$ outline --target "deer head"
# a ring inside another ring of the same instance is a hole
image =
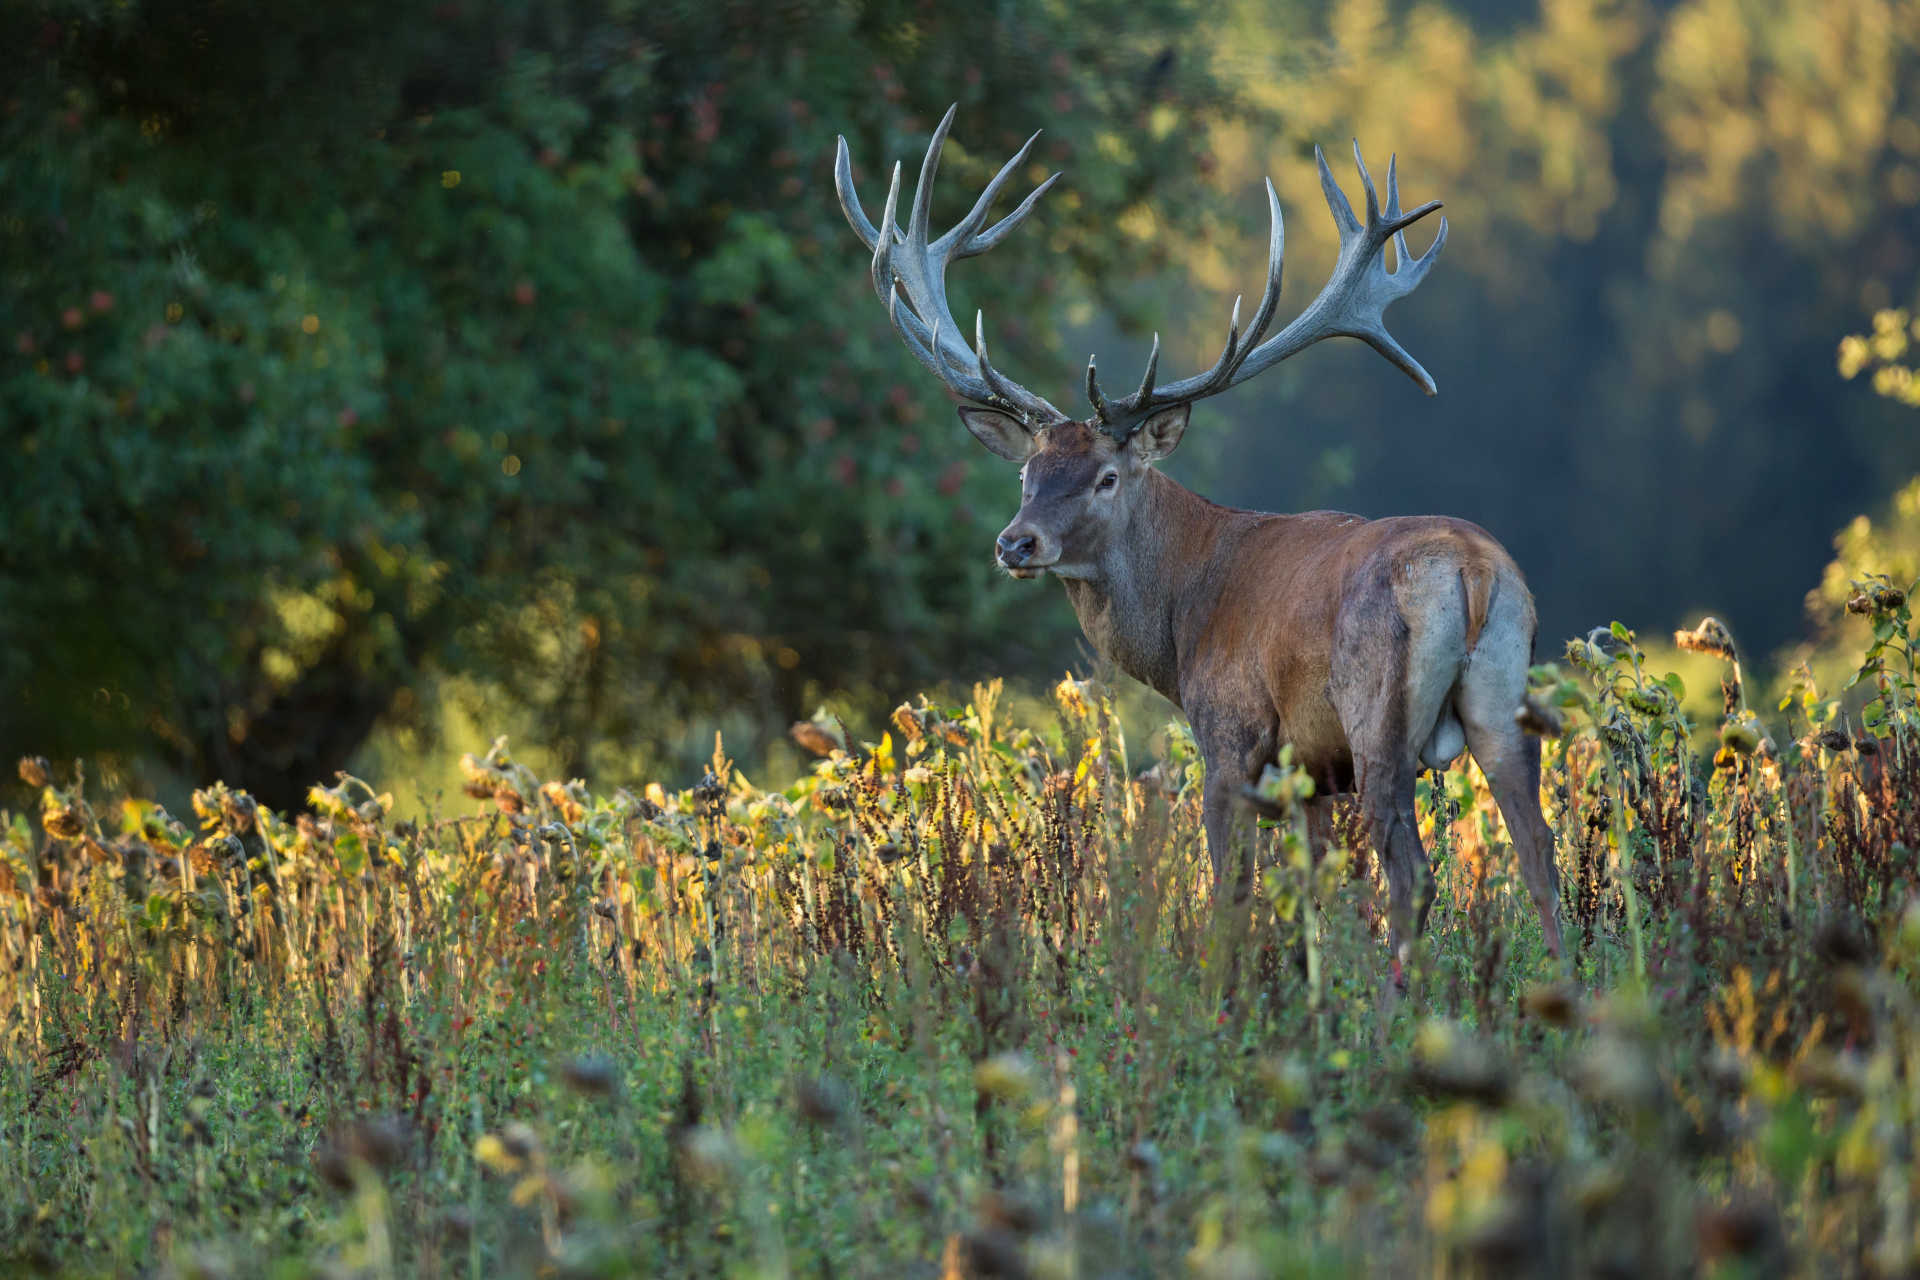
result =
[[[879,228],[867,218],[852,184],[850,155],[844,137],[838,141],[834,178],[844,214],[872,253],[872,283],[907,349],[964,402],[959,413],[970,432],[993,453],[1021,465],[1022,506],[996,542],[996,560],[1015,576],[1090,577],[1127,526],[1149,467],[1172,452],[1185,432],[1192,403],[1237,385],[1326,337],[1351,336],[1367,342],[1432,394],[1434,381],[1385,329],[1383,309],[1424,280],[1447,238],[1444,217],[1433,244],[1417,259],[1408,252],[1404,230],[1441,206],[1437,201],[1401,212],[1395,163],[1390,160],[1384,209],[1356,144],[1354,153],[1366,195],[1365,222],[1358,218],[1315,147],[1322,187],[1339,231],[1341,249],[1329,282],[1303,313],[1270,338],[1264,337],[1279,302],[1284,252],[1283,217],[1271,180],[1265,184],[1271,222],[1266,286],[1250,323],[1241,328],[1241,300],[1236,299],[1224,348],[1210,369],[1170,384],[1157,383],[1160,343],[1157,333],[1138,388],[1125,398],[1109,399],[1100,386],[1095,358],[1089,358],[1084,386],[1094,414],[1077,421],[991,366],[979,311],[970,350],[950,312],[944,284],[951,260],[982,254],[1007,238],[1060,176],[1050,175],[1008,216],[988,228],[985,221],[1000,190],[1028,156],[1038,132],[995,174],[966,216],[938,239],[929,240],[931,192],[942,149],[957,108],[950,108],[935,131],[922,163],[907,226],[896,224],[902,169],[896,162]],[[1393,240],[1396,266],[1388,270],[1384,248]]]

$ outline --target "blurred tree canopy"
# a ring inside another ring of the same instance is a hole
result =
[[[1800,631],[1795,602],[1821,574],[1832,529],[1884,500],[1920,467],[1920,434],[1894,404],[1835,378],[1833,344],[1874,311],[1910,297],[1920,274],[1920,4],[1913,0],[1551,0],[1397,4],[1359,0],[1275,9],[1248,1],[1222,17],[1239,38],[1219,41],[1222,74],[1250,103],[1283,115],[1280,131],[1232,121],[1217,130],[1222,190],[1245,192],[1270,171],[1287,209],[1293,306],[1324,276],[1334,241],[1301,140],[1361,140],[1372,151],[1397,150],[1405,195],[1444,198],[1453,230],[1441,266],[1389,322],[1440,383],[1429,402],[1362,348],[1319,348],[1214,410],[1233,419],[1220,447],[1233,461],[1215,497],[1275,509],[1331,504],[1371,515],[1442,511],[1481,521],[1515,551],[1539,601],[1545,643],[1617,617],[1662,629],[1713,611],[1730,623],[1748,653],[1769,654]],[[1257,279],[1260,248],[1252,237],[1209,251],[1197,276],[1226,297]]]
[[[585,0],[576,3],[236,5],[210,0],[11,5],[0,34],[14,61],[1,98],[1,410],[14,464],[0,474],[0,699],[9,747],[64,753],[158,747],[192,777],[222,776],[282,805],[341,765],[377,722],[416,715],[428,679],[450,674],[531,714],[563,771],[588,770],[592,745],[671,745],[699,717],[742,706],[776,726],[822,689],[899,686],[1014,661],[1037,625],[1068,634],[1031,596],[987,593],[994,479],[899,352],[831,191],[832,140],[846,132],[870,204],[884,196],[884,161],[916,158],[947,100],[963,105],[935,214],[955,217],[1037,120],[1050,126],[1028,179],[1073,160],[1100,123],[1160,119],[1124,169],[1076,186],[1067,216],[1030,231],[956,285],[992,311],[1002,346],[1046,345],[1053,262],[1108,261],[1120,213],[1146,201],[1177,221],[1202,201],[1167,180],[1189,174],[1218,91],[1167,42],[1192,16],[1180,0],[1059,7]]]
[[[996,581],[986,551],[1016,497],[1010,476],[957,431],[942,395],[897,346],[831,193],[832,138],[846,132],[870,208],[895,158],[912,170],[943,107],[962,104],[934,211],[950,221],[1034,126],[1048,128],[1026,180],[1070,170],[1035,220],[986,261],[955,269],[956,312],[984,306],[1000,364],[1067,406],[1088,345],[1117,370],[1160,328],[1182,373],[1212,356],[1230,295],[1258,287],[1266,226],[1257,181],[1271,173],[1288,214],[1287,315],[1323,280],[1334,244],[1310,155],[1320,141],[1352,190],[1343,140],[1398,154],[1409,199],[1444,198],[1454,231],[1440,269],[1390,321],[1442,385],[1429,401],[1358,344],[1328,344],[1207,408],[1171,469],[1219,498],[1249,505],[1464,514],[1510,544],[1537,591],[1547,638],[1619,616],[1656,628],[1712,608],[1758,653],[1790,639],[1833,530],[1920,471],[1920,436],[1896,403],[1835,378],[1833,342],[1920,278],[1920,0],[1338,0],[1157,0],[957,6],[906,0],[239,5],[219,0],[31,0],[0,14],[0,417],[12,465],[0,472],[0,749],[159,760],[287,804],[381,726],[432,725],[436,698],[508,708],[552,750],[554,773],[620,770],[637,754],[703,756],[714,724],[765,735],[842,689],[891,699],[936,678],[1057,669],[1079,652],[1059,593]]]

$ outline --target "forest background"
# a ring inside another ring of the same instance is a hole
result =
[[[913,168],[942,109],[961,105],[934,213],[949,222],[1028,132],[1044,126],[1032,177],[1066,171],[1036,218],[991,257],[955,268],[956,313],[984,307],[998,364],[1063,405],[1076,402],[1081,360],[1134,370],[1157,329],[1180,373],[1211,360],[1233,295],[1258,289],[1266,231],[1259,179],[1271,174],[1288,217],[1287,316],[1324,280],[1335,242],[1311,158],[1320,142],[1351,191],[1348,139],[1398,161],[1409,200],[1445,199],[1452,235],[1436,272],[1389,320],[1442,388],[1431,401],[1359,344],[1327,344],[1204,409],[1169,471],[1217,500],[1254,507],[1464,515],[1513,549],[1540,601],[1543,651],[1614,617],[1655,632],[1712,610],[1778,667],[1818,641],[1801,604],[1812,589],[1830,617],[1851,568],[1920,573],[1920,437],[1905,333],[1920,271],[1920,0],[1548,0],[995,3],[650,1],[285,5],[193,0],[15,0],[0,14],[0,755],[83,756],[162,794],[218,776],[284,806],[344,765],[376,759],[388,784],[508,730],[546,774],[615,783],[695,768],[722,729],[736,757],[779,771],[788,723],[825,703],[858,729],[919,688],[998,674],[1038,678],[1087,659],[1058,589],[999,579],[987,552],[1018,497],[1012,474],[963,435],[941,390],[898,348],[831,191],[832,141],[845,132],[870,206],[895,158]]]

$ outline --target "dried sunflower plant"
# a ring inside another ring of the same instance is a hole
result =
[[[929,1274],[933,1275],[1772,1274],[1788,1268],[1897,1276],[1920,1266],[1914,1077],[1920,1069],[1920,928],[1912,850],[1920,845],[1920,722],[1909,589],[1863,578],[1849,607],[1869,632],[1853,689],[1824,693],[1805,674],[1765,719],[1753,708],[1732,636],[1711,618],[1675,641],[1721,668],[1721,716],[1702,725],[1629,628],[1602,628],[1535,672],[1521,723],[1548,741],[1544,794],[1560,853],[1572,964],[1549,959],[1485,781],[1468,765],[1423,780],[1419,811],[1442,891],[1404,996],[1379,971],[1382,890],[1352,815],[1336,811],[1324,857],[1307,837],[1313,782],[1284,758],[1245,798],[1261,819],[1261,889],[1243,906],[1212,900],[1199,820],[1203,766],[1183,726],[1130,746],[1106,689],[1068,678],[1037,711],[984,684],[963,704],[903,704],[871,742],[824,714],[793,729],[816,762],[784,788],[755,785],[716,747],[702,778],[603,791],[534,775],[503,742],[464,760],[466,795],[449,811],[396,820],[393,796],[345,775],[284,816],[218,784],[195,793],[190,818],[96,787],[79,767],[21,760],[30,809],[0,817],[0,1261],[62,1274],[285,1275]]]

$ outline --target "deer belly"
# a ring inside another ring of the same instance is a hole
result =
[[[1344,730],[1329,706],[1323,714],[1296,717],[1283,724],[1278,743],[1292,746],[1294,763],[1312,777],[1321,794],[1347,793],[1353,788],[1354,770],[1351,748]]]

